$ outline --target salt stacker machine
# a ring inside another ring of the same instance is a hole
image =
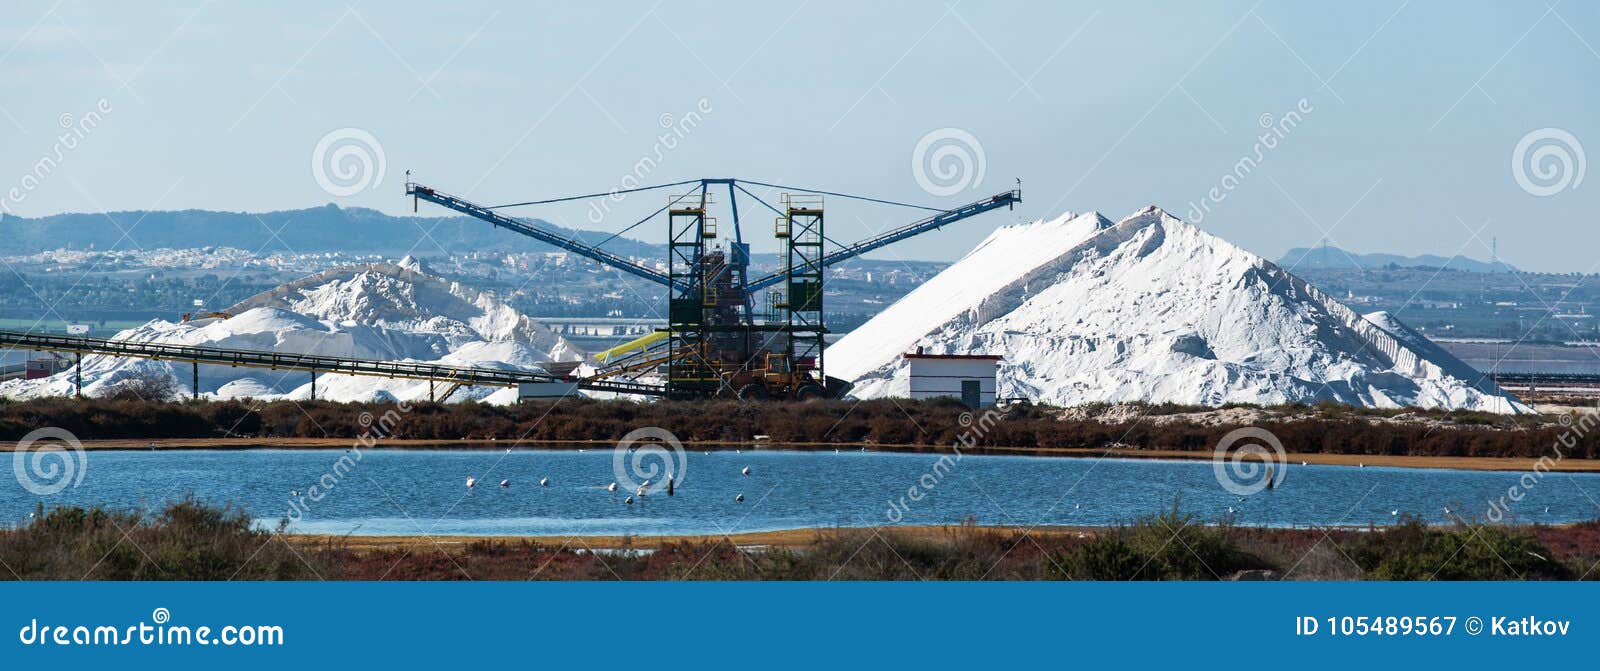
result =
[[[541,241],[667,288],[667,328],[602,353],[585,382],[639,380],[647,376],[664,380],[657,393],[674,398],[736,397],[745,400],[837,398],[849,390],[849,383],[825,375],[823,351],[825,347],[824,288],[827,267],[893,243],[1001,207],[1009,208],[1021,201],[1021,187],[952,209],[931,208],[869,197],[728,178],[692,180],[595,194],[483,206],[412,181],[407,174],[406,195],[433,203]],[[664,206],[593,246],[528,219],[503,214],[500,210],[581,200],[616,199],[624,194],[677,187],[680,192],[669,196]],[[836,197],[931,211],[927,217],[850,245],[837,244],[825,234],[824,197]],[[777,214],[771,231],[780,249],[780,270],[754,279],[748,277],[751,255],[741,231],[739,195]],[[666,272],[604,250],[602,245],[665,213],[667,245]],[[732,231],[720,229],[712,211],[721,188],[725,186]],[[751,192],[746,185],[784,191],[775,206]]]

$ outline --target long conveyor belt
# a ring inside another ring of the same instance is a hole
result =
[[[636,394],[659,395],[664,392],[656,385],[610,380],[574,380],[536,372],[442,365],[432,363],[391,361],[346,357],[115,340],[82,336],[65,336],[0,330],[0,345],[8,349],[53,351],[77,354],[94,354],[210,365],[265,368],[277,370],[300,370],[310,372],[447,382],[452,384],[512,387],[525,383],[577,382],[580,389]]]

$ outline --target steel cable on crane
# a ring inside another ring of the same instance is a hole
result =
[[[678,202],[694,194],[683,195],[671,200],[665,205],[638,221],[609,236],[600,242],[593,245],[597,248],[647,222],[652,219]],[[706,190],[703,184],[701,190],[702,195]]]
[[[947,209],[919,205],[857,195],[826,191],[801,187],[772,184],[748,180],[734,180],[738,182],[742,182],[761,186],[834,196],[890,205],[899,206],[936,212],[945,212]]]
[[[580,200],[639,192],[701,182],[702,180],[696,179],[672,183],[597,193],[591,194],[521,202],[490,206],[483,208],[490,210],[531,205],[547,204]]]
[[[737,189],[756,201],[774,212],[780,217],[787,216],[784,212],[771,205],[736,182],[734,185]],[[842,249],[848,248],[847,246],[823,234],[822,237],[825,241],[830,242]],[[748,182],[752,184],[760,184],[764,186],[774,186],[772,185],[767,185],[756,182]],[[774,188],[793,188],[777,186]]]

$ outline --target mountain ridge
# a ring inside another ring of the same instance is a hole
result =
[[[1410,256],[1382,252],[1356,253],[1330,246],[1312,248],[1298,247],[1286,251],[1276,263],[1281,266],[1298,269],[1380,269],[1392,266],[1411,268],[1442,268],[1471,272],[1510,273],[1521,272],[1518,268],[1502,261],[1483,261],[1457,254],[1449,257],[1432,254],[1422,254]]]
[[[274,252],[432,253],[442,247],[446,252],[497,251],[558,251],[556,247],[507,231],[495,230],[490,224],[465,216],[397,216],[366,208],[343,208],[331,203],[324,206],[259,213],[206,210],[142,210],[99,213],[65,213],[34,218],[0,215],[0,254],[21,255],[63,248],[186,248],[214,246]],[[663,246],[619,236],[606,242],[605,249],[623,256],[663,258]],[[536,218],[528,219],[544,228],[594,245],[609,239],[610,233],[565,228]]]

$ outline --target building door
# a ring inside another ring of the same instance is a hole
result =
[[[972,408],[976,408],[980,406],[981,402],[981,384],[979,380],[963,380],[961,383],[961,397],[964,404]]]

